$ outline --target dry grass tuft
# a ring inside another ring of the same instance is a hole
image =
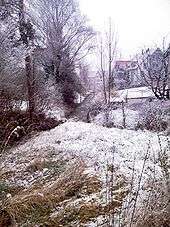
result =
[[[83,200],[70,204],[68,204],[62,209],[53,214],[48,222],[48,226],[85,226],[82,224],[85,224],[91,221],[95,221],[99,216],[106,216],[113,212],[115,209],[121,206],[121,202],[114,200],[109,204],[106,205],[104,202],[102,205],[101,201],[96,198],[92,198],[91,200],[87,201],[83,201]]]
[[[47,160],[44,158],[35,158],[37,159],[33,159],[31,163],[28,165],[26,170],[31,173],[38,171],[42,171],[48,161],[49,160]]]
[[[106,204],[102,199],[105,192],[103,189],[103,183],[95,176],[90,176],[87,174],[85,174],[86,167],[85,163],[81,160],[77,160],[73,164],[68,167],[59,177],[56,181],[46,184],[40,188],[40,186],[34,186],[27,190],[23,190],[18,194],[11,198],[7,199],[1,210],[0,215],[0,219],[3,224],[5,222],[7,217],[11,222],[15,222],[21,226],[24,224],[24,226],[33,226],[37,225],[44,226],[76,226],[75,223],[78,223],[78,226],[83,226],[90,221],[94,221],[98,217],[102,215],[103,217],[117,209],[121,207],[122,199],[114,197],[113,200]]]
[[[81,160],[77,160],[77,162],[72,164],[71,166],[64,171],[56,181],[50,184],[49,183],[45,185],[41,188],[32,188],[28,190],[22,191],[22,192],[7,200],[2,210],[17,221],[17,223],[21,223],[27,220],[42,222],[46,220],[54,208],[62,202],[74,198],[79,197],[81,193],[92,193],[100,189],[100,182],[96,178],[88,177],[88,175],[83,173],[86,167],[85,163]],[[89,183],[94,179],[94,187]],[[0,219],[3,220],[3,216],[1,215]]]
[[[169,213],[165,211],[160,212],[156,211],[158,212],[150,212],[150,214],[148,214],[142,219],[139,218],[138,222],[136,224],[137,227],[169,227],[170,225],[170,220],[169,215],[170,215]]]
[[[0,221],[0,227],[9,227],[12,226],[10,227],[14,226],[13,218],[9,215],[9,213],[3,210],[0,210],[0,218],[1,216]]]

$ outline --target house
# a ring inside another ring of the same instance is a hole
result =
[[[115,62],[114,73],[114,80],[115,84],[119,89],[141,85],[140,75],[140,71],[139,70],[137,61],[129,60],[120,60]]]
[[[148,86],[144,86],[142,87],[138,87],[126,89],[124,89],[116,91],[116,95],[112,97],[111,98],[111,102],[130,102],[132,103],[133,101],[137,102],[141,101],[152,100],[156,97],[155,96],[151,89],[152,88],[146,87]]]
[[[120,61],[116,61],[115,66],[116,69],[124,69],[125,70],[129,68],[131,69],[135,69],[139,66],[137,66],[137,61],[133,61],[125,60],[127,61],[118,60]]]

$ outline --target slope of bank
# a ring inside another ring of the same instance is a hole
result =
[[[25,143],[1,155],[0,170],[1,192],[1,210],[0,215],[5,214],[20,226],[96,226],[105,222],[113,221],[114,216],[115,223],[135,221],[135,215],[129,220],[128,212],[133,213],[134,202],[137,194],[142,193],[143,197],[138,198],[139,204],[148,196],[148,190],[147,183],[151,184],[150,180],[153,178],[157,179],[162,178],[162,169],[160,159],[160,155],[166,152],[166,156],[169,156],[168,143],[169,137],[163,136],[146,131],[136,131],[112,128],[110,129],[93,124],[89,124],[81,122],[67,122],[51,130],[41,133]],[[138,213],[143,205],[138,205]],[[125,208],[128,203],[129,209]]]

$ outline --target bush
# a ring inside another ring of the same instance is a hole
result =
[[[10,110],[12,111],[5,111],[0,113],[1,114],[0,123],[0,139],[1,137],[0,144],[1,150],[4,150],[5,148],[13,145],[20,141],[24,136],[29,135],[31,134],[29,133],[35,132],[49,130],[59,125],[61,122],[49,117],[46,117],[46,115],[41,113],[35,113],[33,116],[32,120],[30,120],[29,115],[27,112],[15,111]]]
[[[147,107],[145,112],[143,112],[137,126],[137,129],[146,129],[152,131],[158,132],[165,131],[168,127],[168,125],[167,114],[165,110],[161,109],[161,107],[157,106],[153,106],[151,107]]]

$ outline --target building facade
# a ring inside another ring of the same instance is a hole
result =
[[[140,73],[138,66],[138,65],[137,61],[133,61],[129,60],[130,61],[116,61],[114,69],[114,80],[116,87],[120,89],[137,86],[141,84]]]

